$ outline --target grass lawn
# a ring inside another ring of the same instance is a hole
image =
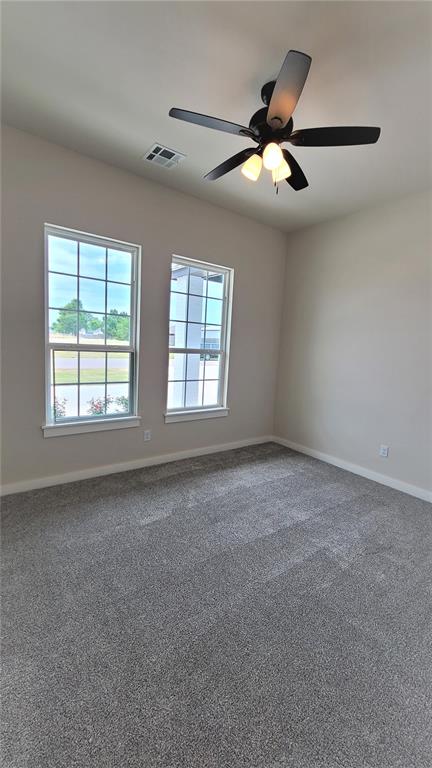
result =
[[[104,366],[96,369],[86,369],[81,372],[81,376],[80,383],[104,383],[104,377],[105,371]],[[73,369],[56,369],[55,378],[57,384],[77,383],[77,372]],[[107,374],[107,382],[128,382],[128,368],[123,369],[108,369]]]
[[[65,358],[73,358],[77,356],[77,351],[73,350],[61,350],[58,354]],[[104,354],[103,350],[97,352],[97,353],[86,350],[85,347],[81,350],[81,355],[84,357],[91,357],[97,354]],[[127,358],[130,352],[115,352],[116,358],[122,357]]]

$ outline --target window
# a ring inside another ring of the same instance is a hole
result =
[[[226,400],[228,364],[228,350],[233,270],[175,256],[172,260],[169,327],[169,365],[166,421],[176,421],[185,418],[200,418],[227,414]]]
[[[137,327],[138,279],[140,250],[138,246],[57,227],[45,225],[46,276],[46,401],[47,423],[44,428],[46,436],[118,426],[137,426]]]

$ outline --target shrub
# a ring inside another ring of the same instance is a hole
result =
[[[127,412],[129,409],[129,398],[125,396],[118,396],[115,400],[116,404],[122,412]]]
[[[125,396],[114,397],[108,394],[106,397],[90,398],[88,413],[92,415],[103,415],[111,404],[115,403],[120,412],[127,412],[129,408],[129,399]]]
[[[59,399],[54,397],[54,405],[53,409],[54,413],[54,419],[60,418],[64,418],[66,415],[66,398]]]

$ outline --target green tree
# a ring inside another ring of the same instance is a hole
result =
[[[106,329],[107,339],[111,338],[121,341],[127,341],[129,338],[129,318],[126,312],[119,312],[115,309],[112,309],[106,319]]]
[[[75,299],[73,299],[60,310],[57,320],[52,324],[52,330],[56,333],[68,335],[76,335],[77,331],[77,318],[79,314],[79,329],[88,332],[98,331],[103,325],[103,320],[100,320],[88,312],[84,312],[82,302]]]

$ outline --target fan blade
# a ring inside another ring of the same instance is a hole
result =
[[[381,129],[377,127],[330,127],[306,129],[294,131],[288,140],[293,144],[299,146],[341,146],[367,144],[375,143],[379,138]]]
[[[285,59],[275,84],[272,96],[268,107],[267,122],[273,129],[283,129],[294,111],[303,89],[309,70],[311,63],[311,57],[303,53],[294,50],[290,50]]]
[[[291,174],[286,180],[287,182],[294,190],[299,191],[307,187],[308,186],[308,182],[301,168],[291,153],[287,149],[282,149],[283,155],[291,170]]]
[[[254,135],[250,129],[240,125],[214,117],[176,108],[172,108],[169,112],[169,116],[194,124],[200,125],[204,127],[226,132],[237,135],[244,136],[253,137]]]
[[[245,162],[250,157],[254,154],[259,154],[255,148],[246,148],[225,161],[204,176],[205,179],[210,180],[215,180],[219,178]]]

